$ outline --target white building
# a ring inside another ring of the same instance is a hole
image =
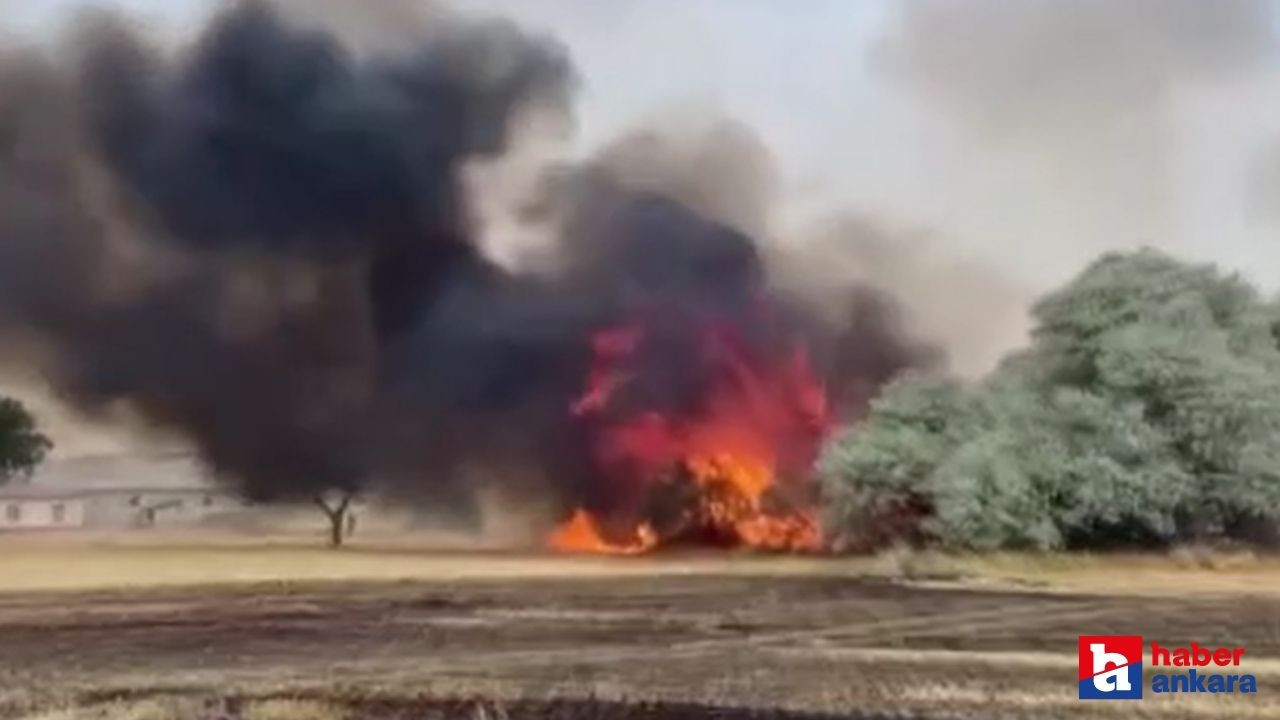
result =
[[[189,454],[172,453],[160,455],[97,456],[47,461],[29,478],[17,478],[0,487],[0,531],[88,529],[101,530],[180,526],[194,524],[213,515],[234,511],[244,506],[240,499],[215,483],[196,459]]]

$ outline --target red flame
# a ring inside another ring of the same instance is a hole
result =
[[[749,346],[727,323],[705,322],[699,329],[695,370],[710,377],[694,410],[676,413],[645,409],[628,413],[618,397],[643,371],[636,359],[650,335],[642,322],[600,330],[592,340],[594,362],[582,393],[570,410],[595,430],[594,458],[605,480],[626,489],[622,505],[589,511],[581,507],[548,538],[552,548],[571,551],[632,554],[646,551],[666,540],[681,538],[714,538],[717,542],[770,550],[817,550],[823,545],[806,478],[829,424],[825,390],[816,377],[804,347],[790,342],[784,352],[763,353]],[[684,485],[676,517],[654,518],[644,504],[657,493],[676,493]]]

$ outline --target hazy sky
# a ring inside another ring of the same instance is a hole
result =
[[[907,290],[923,326],[942,335],[967,373],[982,369],[1019,340],[1026,325],[1016,320],[1029,297],[1066,279],[1103,249],[1149,244],[1192,258],[1218,261],[1273,290],[1280,287],[1280,182],[1259,185],[1259,177],[1280,178],[1280,55],[1274,46],[1275,18],[1268,0],[804,0],[459,0],[451,5],[469,12],[504,15],[563,40],[580,72],[577,148],[583,154],[627,130],[689,107],[729,115],[752,128],[773,153],[783,180],[783,235],[834,212],[860,215],[913,247]],[[194,28],[212,6],[208,0],[111,0],[162,35],[177,36]],[[78,0],[0,0],[0,29],[29,36],[51,36]],[[989,290],[972,314],[986,317],[991,303],[1008,296],[1013,315],[970,328],[963,313],[975,286]]]
[[[583,79],[578,111],[581,146],[586,149],[652,117],[687,105],[720,110],[752,126],[777,156],[794,207],[834,206],[863,212],[896,225],[932,231],[958,254],[978,257],[1039,287],[1062,280],[1103,247],[1149,243],[1197,257],[1221,260],[1272,286],[1280,286],[1280,255],[1271,218],[1251,207],[1247,183],[1262,147],[1280,138],[1280,62],[1274,59],[1223,78],[1194,77],[1168,87],[1157,110],[1140,108],[1135,122],[1148,126],[1131,133],[1123,127],[1091,148],[1065,127],[984,136],[903,83],[893,47],[909,8],[940,3],[831,0],[644,0],[460,0],[452,5],[469,11],[503,15],[561,38],[571,50]],[[190,29],[211,6],[210,0],[110,0],[165,33]],[[7,26],[48,34],[81,0],[0,0]],[[1098,0],[1024,0],[1023,5],[1054,3],[1096,13]],[[983,9],[992,0],[958,0],[955,4]],[[1149,217],[1124,218],[1134,204],[1151,204],[1132,211]],[[1099,21],[1120,24],[1131,19],[1122,15]],[[1017,63],[1021,58],[996,56],[1000,62]]]

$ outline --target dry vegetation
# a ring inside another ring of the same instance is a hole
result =
[[[1183,545],[1166,554],[1035,554],[1017,553],[951,554],[894,547],[871,557],[783,557],[748,553],[694,553],[628,558],[519,553],[468,549],[427,551],[421,543],[383,539],[355,543],[340,551],[329,550],[320,539],[293,535],[267,540],[231,534],[169,536],[149,533],[87,540],[81,536],[26,538],[0,536],[0,593],[256,583],[282,581],[458,581],[471,579],[644,576],[688,574],[867,577],[920,582],[959,581],[993,587],[1038,588],[1046,592],[1067,591],[1136,594],[1235,594],[1280,593],[1280,557],[1241,551]]]
[[[0,544],[0,716],[40,720],[165,720],[172,718],[291,720],[352,718],[708,717],[708,706],[739,709],[716,717],[763,717],[793,714],[885,717],[1280,717],[1280,627],[1276,626],[1280,566],[1271,558],[1196,550],[1165,557],[946,556],[900,550],[873,558],[832,560],[710,555],[617,559],[425,552],[402,548],[355,547],[338,553],[298,545],[95,543],[61,541]],[[1246,669],[1259,677],[1258,696],[1150,698],[1140,704],[1080,702],[1074,698],[1075,636],[1081,633],[1143,634],[1170,644],[1213,642],[1247,646]],[[1176,587],[1195,590],[1156,600],[1147,596]]]

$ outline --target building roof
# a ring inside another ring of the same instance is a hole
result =
[[[0,487],[0,499],[63,498],[90,494],[155,492],[159,491],[224,492],[214,481],[212,475],[195,456],[185,453],[145,454],[87,456],[50,460],[39,466],[30,478],[15,478]]]

